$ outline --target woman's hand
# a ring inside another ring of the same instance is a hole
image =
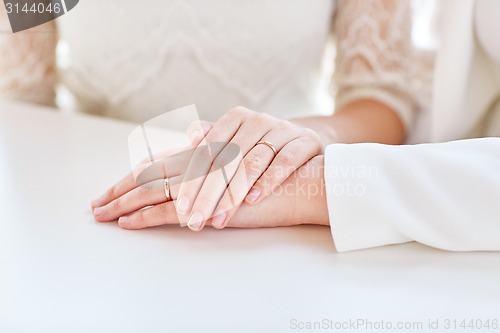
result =
[[[256,204],[268,196],[292,174],[312,158],[322,153],[322,144],[319,137],[313,130],[261,113],[238,107],[229,111],[216,123],[212,125],[204,123],[202,127],[208,130],[204,133],[199,132],[200,125],[196,123],[188,133],[192,139],[194,147],[210,147],[194,154],[186,171],[185,178],[190,180],[181,182],[178,192],[179,197],[176,206],[181,222],[187,224],[191,230],[200,231],[208,220],[214,228],[222,229],[227,225],[243,201],[250,205]]]
[[[200,231],[207,222],[216,228],[225,228],[244,200],[249,205],[255,205],[268,196],[292,174],[299,168],[321,152],[322,147],[319,138],[313,131],[267,115],[258,113],[242,108],[237,108],[230,111],[215,124],[205,123],[195,124],[187,131],[193,139],[194,149],[173,155],[167,153],[161,163],[150,165],[146,171],[143,167],[131,173],[92,204],[96,220],[104,222],[119,219],[120,226],[127,228],[131,217],[135,219],[136,213],[143,217],[144,224],[132,223],[133,227],[141,228],[165,223],[164,220],[148,217],[161,209],[176,223],[186,224],[193,230]],[[171,199],[175,199],[177,215],[173,210],[174,203],[166,203],[164,178],[169,179]],[[143,207],[158,206],[141,211]],[[198,130],[202,128],[204,132],[195,132],[194,127]]]
[[[227,227],[248,228],[288,226],[302,224],[317,224],[328,225],[328,216],[323,171],[324,164],[323,156],[317,156],[308,162],[293,174],[283,183],[277,187],[266,200],[261,200],[257,205],[242,204],[234,216],[227,223]],[[120,227],[133,230],[169,224],[180,224],[174,203],[178,195],[179,185],[173,176],[170,189],[173,201],[167,201],[165,194],[162,180],[153,181],[143,185],[137,183],[132,172],[92,203],[96,220],[100,222],[108,222],[117,220]]]

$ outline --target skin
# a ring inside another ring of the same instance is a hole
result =
[[[147,180],[158,179],[140,187],[132,172],[92,203],[95,219],[100,222],[118,221],[119,225],[126,229],[138,229],[165,224],[176,224],[187,225],[192,231],[201,231],[206,224],[218,229],[229,227],[271,227],[301,224],[329,224],[324,190],[315,192],[315,196],[300,190],[305,186],[324,188],[322,172],[317,172],[305,177],[298,177],[304,169],[312,170],[323,166],[322,152],[329,143],[340,143],[374,142],[388,144],[400,144],[404,139],[405,133],[403,125],[396,113],[383,104],[368,99],[347,105],[332,116],[303,118],[289,121],[282,120],[241,108],[235,108],[215,124],[203,123],[188,130],[193,140],[193,147],[207,147],[207,142],[232,142],[241,148],[241,155],[229,163],[219,163],[217,159],[224,155],[224,147],[201,150],[194,150],[184,162],[177,161],[173,169],[178,169],[176,174],[162,174]],[[166,203],[163,180],[169,176],[173,201]],[[182,178],[196,167],[196,172],[202,171],[203,176],[182,183]],[[220,172],[214,172],[225,164],[226,179],[231,179],[228,193],[225,181]],[[278,152],[277,156],[267,145],[255,145],[262,139],[272,142]],[[202,154],[203,159],[196,159],[197,154]],[[285,187],[289,190],[285,193],[279,190]],[[252,196],[256,191],[260,192],[258,196]],[[188,205],[184,204],[187,197]]]
[[[290,226],[304,224],[329,225],[323,174],[324,162],[324,156],[320,155],[312,159],[295,172],[267,198],[254,206],[243,202],[227,226],[238,228],[252,228]],[[125,229],[133,230],[169,224],[179,224],[180,220],[176,210],[174,201],[166,202],[163,188],[160,183],[147,188],[136,186],[133,175],[129,174],[115,187],[104,194],[101,202],[106,203],[102,210],[94,213],[97,222],[109,222],[119,219],[119,226]],[[173,200],[177,199],[179,185],[172,185],[171,190]],[[270,224],[269,216],[275,216]],[[152,204],[151,208],[143,208]]]

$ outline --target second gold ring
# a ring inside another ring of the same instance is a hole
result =
[[[270,148],[273,152],[276,157],[277,153],[277,150],[273,144],[268,141],[262,140],[263,141],[259,141],[255,146],[259,145],[261,144],[266,146]]]
[[[170,184],[168,178],[165,178],[164,181],[164,187],[166,199],[167,201],[171,201],[171,197]]]

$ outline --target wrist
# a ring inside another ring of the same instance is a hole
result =
[[[319,137],[321,144],[322,148],[322,152],[324,152],[327,146],[334,143],[338,143],[342,142],[342,138],[340,137],[339,132],[335,123],[331,121],[332,116],[317,116],[319,117],[303,118],[298,118],[290,120],[290,122],[296,125],[304,128],[308,128],[314,130]]]
[[[297,224],[308,224],[329,225],[328,210],[326,196],[326,189],[324,177],[324,155],[319,155],[311,160],[297,171],[295,176],[296,186],[295,204],[294,215],[294,219]]]

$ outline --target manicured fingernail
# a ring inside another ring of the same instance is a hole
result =
[[[179,198],[177,204],[177,212],[180,214],[186,214],[190,211],[189,210],[190,203],[188,198],[184,196],[183,196]]]
[[[217,213],[212,219],[212,224],[213,226],[218,228],[222,228],[227,216],[225,212],[221,210],[217,212]]]
[[[128,217],[124,216],[118,219],[118,224],[121,226],[125,226],[129,224],[130,220]]]
[[[96,216],[101,215],[104,211],[104,207],[97,207],[99,208],[95,208],[93,212],[94,216]]]
[[[248,194],[246,198],[246,202],[247,201],[251,203],[254,203],[259,197],[261,193],[260,189],[253,187],[251,190]]]
[[[194,212],[188,222],[188,226],[191,230],[196,231],[202,230],[201,229],[203,221],[203,217],[201,213],[197,212]]]

